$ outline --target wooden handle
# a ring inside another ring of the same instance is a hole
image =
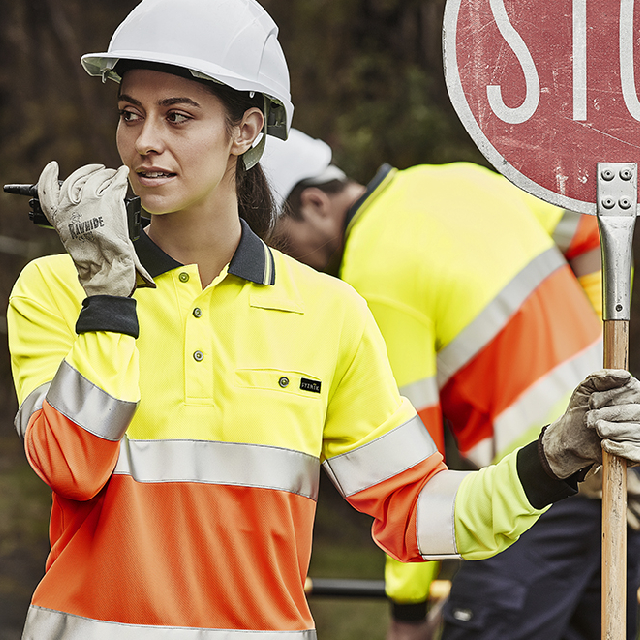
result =
[[[627,475],[627,464],[623,459],[603,452],[602,521],[602,592],[601,607],[602,617],[601,640],[620,640],[626,638],[627,586],[627,491],[626,487]],[[628,320],[605,320],[604,325],[604,367],[611,369],[628,369],[629,324]]]

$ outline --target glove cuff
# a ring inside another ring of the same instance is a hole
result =
[[[542,428],[537,442],[538,446],[538,454],[542,467],[549,477],[555,480],[562,480],[576,486],[578,482],[582,482],[591,468],[596,464],[594,463],[580,469],[570,476],[566,478],[559,478],[553,471],[544,452],[543,443],[542,443],[545,431],[551,425],[547,425]]]
[[[520,449],[517,454],[517,469],[519,478],[526,496],[532,506],[536,509],[542,509],[556,501],[575,495],[577,491],[578,475],[582,474],[582,470],[565,479],[558,479],[555,475],[551,475],[545,470],[543,460],[547,461],[539,448],[539,444],[534,441]]]
[[[559,480],[558,476],[554,473],[550,466],[547,458],[544,452],[543,444],[542,442],[545,432],[550,425],[548,424],[541,429],[537,442],[538,456],[542,467],[547,475],[551,478],[555,480]]]
[[[85,298],[82,303],[82,309],[76,324],[76,331],[79,335],[88,332],[102,331],[125,334],[137,339],[139,335],[139,324],[137,314],[137,301],[133,298],[103,295],[96,295]]]

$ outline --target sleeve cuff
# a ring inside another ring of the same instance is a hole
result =
[[[551,477],[545,470],[539,455],[538,442],[534,441],[520,449],[517,454],[517,472],[526,496],[532,506],[536,509],[541,509],[559,500],[575,495],[577,491],[577,483],[584,474],[582,470],[563,480]]]
[[[103,295],[98,295],[85,298],[82,303],[82,308],[76,324],[76,332],[80,334],[90,332],[101,331],[126,334],[137,339],[139,335],[139,324],[137,314],[137,301],[133,298]]]
[[[427,611],[427,601],[408,604],[401,604],[391,601],[391,614],[393,619],[400,622],[413,622],[417,623],[422,622],[426,619]]]

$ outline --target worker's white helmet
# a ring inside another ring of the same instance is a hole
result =
[[[227,85],[239,91],[262,93],[265,97],[266,133],[286,140],[293,115],[293,105],[290,98],[290,82],[288,69],[282,49],[277,39],[278,27],[264,9],[254,0],[142,0],[114,32],[107,52],[83,55],[81,60],[82,66],[90,75],[106,77],[120,82],[121,78],[114,69],[119,60],[132,60],[172,65],[189,70],[194,77],[207,79]]]
[[[323,184],[336,179],[342,180],[346,178],[344,172],[331,163],[332,155],[332,150],[324,141],[311,137],[297,129],[290,129],[288,140],[269,139],[266,143],[264,154],[260,162],[268,180],[275,199],[278,212],[282,212],[284,203],[297,184],[304,181],[307,186]]]

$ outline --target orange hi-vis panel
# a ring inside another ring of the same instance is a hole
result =
[[[423,165],[400,171],[384,166],[349,214],[340,276],[365,297],[386,341],[390,362],[402,395],[411,400],[440,451],[444,452],[443,418],[448,422],[462,454],[478,466],[486,465],[536,437],[540,429],[563,412],[572,389],[592,371],[601,368],[601,324],[588,299],[569,267],[566,258],[600,247],[596,219],[561,210],[520,191],[500,175],[476,165],[459,163],[448,165]],[[426,600],[432,570],[387,562],[387,593],[397,602],[412,603]],[[416,585],[416,573],[423,575],[422,584]]]
[[[157,640],[315,640],[316,634],[304,592],[321,465],[350,504],[374,517],[373,535],[386,552],[403,561],[495,553],[507,547],[537,519],[548,498],[537,490],[545,476],[534,451],[525,447],[492,469],[476,473],[449,471],[411,404],[400,396],[386,357],[384,341],[363,299],[351,287],[267,248],[243,223],[242,239],[231,263],[203,290],[196,265],[180,265],[143,236],[135,245],[142,262],[155,279],[157,289],[137,289],[134,299],[95,296],[85,299],[71,258],[62,255],[41,258],[27,265],[12,291],[8,319],[12,363],[20,407],[16,420],[30,465],[52,489],[51,548],[46,574],[35,592],[25,626],[23,640]]]

